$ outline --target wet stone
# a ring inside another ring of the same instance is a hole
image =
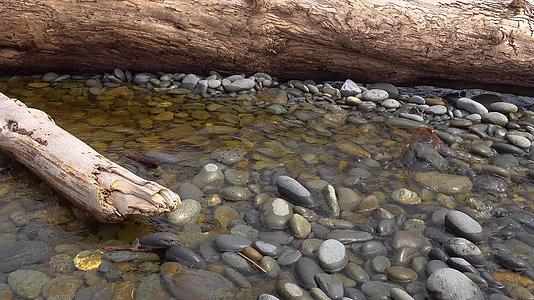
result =
[[[312,258],[302,257],[296,262],[295,267],[295,272],[299,281],[304,288],[309,289],[317,286],[315,279],[315,276],[324,272],[318,264]]]
[[[293,234],[296,238],[305,238],[310,234],[311,230],[311,225],[305,218],[298,214],[293,214],[289,221],[289,223],[291,230]]]
[[[482,253],[480,249],[474,244],[468,240],[461,238],[452,238],[444,244],[445,251],[451,256],[454,256],[463,258],[476,267],[484,265],[484,258]]]
[[[283,266],[287,266],[291,265],[295,263],[302,257],[302,253],[298,250],[289,248],[285,248],[280,254],[277,258],[277,261],[279,265]]]
[[[400,266],[393,266],[387,269],[387,275],[389,279],[395,282],[403,283],[412,282],[416,280],[417,278],[417,273],[411,269]]]
[[[278,294],[285,300],[312,300],[313,298],[306,291],[301,288],[295,283],[287,279],[281,279],[276,282],[275,287]]]
[[[451,232],[458,236],[463,237],[473,242],[478,242],[483,241],[484,237],[482,228],[479,223],[472,218],[468,215],[464,213],[459,211],[453,210],[446,213],[444,220],[445,228]]]
[[[387,254],[387,250],[386,248],[381,242],[377,241],[369,241],[367,242],[366,242],[362,245],[356,245],[353,246],[353,251],[358,253],[360,255],[366,259],[368,259],[381,255],[385,255]],[[358,246],[355,248],[354,246]]]
[[[235,291],[232,283],[227,279],[221,275],[213,272],[203,270],[191,269],[186,269],[182,272],[178,272],[164,277],[168,289],[175,298],[179,300],[202,299],[225,300],[229,300],[234,299]]]
[[[238,286],[238,287],[243,288],[250,288],[250,282],[240,273],[234,269],[232,268],[224,268],[224,275]]]
[[[198,254],[189,248],[184,246],[177,246],[179,245],[170,247],[165,253],[165,260],[170,261],[177,262],[185,266],[192,268],[196,268],[205,269],[207,265],[206,261]]]
[[[279,194],[284,198],[296,205],[307,207],[313,207],[317,205],[317,203],[312,197],[309,191],[296,180],[288,176],[281,176],[277,178],[276,183]]]
[[[477,285],[466,276],[459,271],[449,268],[442,268],[431,274],[427,280],[426,285],[429,293],[438,299],[443,299],[472,300],[480,300],[484,299],[483,293]]]
[[[0,272],[10,272],[18,269],[24,266],[45,261],[51,256],[51,250],[46,243],[37,241],[0,241]]]
[[[139,238],[139,245],[144,248],[155,249],[165,249],[171,247],[171,246],[180,244],[181,242],[180,238],[176,235],[172,233],[168,232],[157,232],[146,235]]]
[[[344,268],[348,261],[346,253],[345,247],[340,241],[329,239],[324,241],[321,245],[318,250],[318,258],[322,267],[325,271],[332,272],[336,272]]]
[[[224,252],[222,255],[222,259],[226,264],[244,274],[251,274],[256,273],[256,271],[249,263],[246,259],[237,254],[233,252]]]
[[[270,199],[263,203],[260,210],[261,212],[261,219],[264,226],[271,229],[284,229],[288,227],[293,214],[292,212],[292,208],[288,202],[281,198],[273,198],[275,199]]]
[[[62,275],[64,276],[57,277],[47,282],[43,287],[42,293],[45,298],[52,300],[73,299],[77,291],[83,284],[82,280],[73,276]]]
[[[416,181],[417,181],[429,189],[438,192],[446,194],[453,194],[466,193],[472,190],[473,184],[468,177],[458,175],[454,175],[435,172],[426,172],[424,173],[416,173]]]
[[[446,263],[440,260],[430,260],[426,266],[425,268],[427,276],[428,274],[429,276],[435,272],[440,269],[447,268],[449,267]]]
[[[341,281],[337,276],[324,273],[320,273],[315,275],[315,279],[317,283],[319,288],[327,294],[330,298],[335,299],[341,299],[344,294],[344,290],[343,285]]]
[[[245,201],[251,199],[252,195],[250,191],[247,188],[238,186],[231,186],[225,188],[221,190],[221,197],[226,200],[231,201]]]
[[[8,284],[13,291],[18,295],[25,298],[31,299],[35,299],[40,295],[42,288],[50,279],[47,275],[41,272],[32,270],[18,270],[9,274],[8,279]]]
[[[265,274],[270,278],[277,278],[279,275],[281,270],[279,265],[275,259],[271,257],[267,256],[264,256],[260,261],[260,265],[266,272]]]
[[[222,252],[238,252],[242,250],[246,247],[251,245],[252,241],[246,238],[239,235],[231,234],[224,234],[216,237],[214,241],[214,244],[217,249]]]
[[[346,267],[346,271],[349,277],[353,279],[357,282],[360,283],[364,283],[370,281],[370,277],[366,270],[362,267],[356,264],[352,263],[348,263]]]
[[[370,282],[363,283],[360,289],[369,299],[383,299],[385,300],[390,298],[390,290],[388,284],[380,281],[368,281]]]
[[[172,223],[179,225],[184,225],[190,223],[195,223],[198,216],[201,211],[201,205],[198,201],[191,199],[184,199],[179,207],[175,210],[167,214],[167,219]]]

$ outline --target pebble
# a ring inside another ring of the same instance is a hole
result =
[[[226,264],[244,274],[252,274],[256,273],[256,269],[244,258],[241,256],[233,252],[224,252],[222,255],[222,259]]]
[[[265,274],[270,278],[277,278],[281,272],[280,267],[277,262],[274,258],[268,256],[264,256],[260,261],[260,265],[266,272]]]
[[[397,100],[393,99],[387,99],[383,101],[379,104],[382,106],[389,109],[401,107],[399,106],[401,105]]]
[[[282,251],[282,247],[280,244],[273,242],[267,242],[259,240],[254,242],[254,246],[261,254],[273,257],[277,257]]]
[[[343,298],[344,290],[342,282],[337,276],[324,273],[320,273],[315,275],[315,279],[320,289],[326,293],[330,298],[335,299],[339,299]]]
[[[467,239],[475,243],[480,242],[484,239],[483,229],[479,223],[468,215],[462,212],[456,210],[452,210],[447,212],[444,219],[445,228],[456,235]]]
[[[45,242],[37,241],[0,241],[0,272],[8,273],[17,270],[24,266],[42,262],[48,259],[51,255],[51,250]]]
[[[438,270],[441,269],[450,267],[443,261],[441,260],[430,260],[427,264],[425,268],[426,274],[430,276],[432,274]]]
[[[201,205],[198,201],[191,199],[185,199],[181,201],[181,205],[175,210],[167,214],[167,219],[172,223],[179,225],[183,225],[196,222],[197,218],[201,211]]]
[[[435,105],[431,106],[424,112],[429,113],[435,115],[442,115],[447,113],[447,107],[446,107],[443,105]]]
[[[401,189],[394,190],[391,194],[391,198],[395,201],[405,204],[413,205],[421,203],[421,198],[414,192],[408,189],[404,188],[399,188]]]
[[[239,287],[242,288],[250,288],[251,286],[248,280],[240,273],[236,270],[232,268],[226,267],[223,272],[226,278],[230,279],[233,282]]]
[[[284,198],[296,205],[307,207],[313,207],[317,205],[316,201],[305,187],[296,180],[288,176],[280,176],[276,179],[276,183],[279,194]]]
[[[400,288],[395,288],[395,287],[390,289],[391,298],[394,300],[414,300],[414,298],[407,293],[407,292]]]
[[[280,299],[272,295],[268,294],[262,294],[258,296],[257,300],[280,300]]]
[[[315,276],[324,272],[318,264],[313,259],[306,257],[302,257],[296,262],[295,267],[295,273],[301,284],[305,289],[310,289],[317,286],[315,279]]]
[[[484,264],[484,257],[480,249],[474,244],[468,240],[463,238],[459,238],[455,237],[450,239],[444,244],[444,248],[448,255],[453,256],[459,257],[463,258],[476,267],[483,266]]]
[[[45,298],[51,300],[73,299],[77,291],[83,284],[82,280],[73,276],[64,275],[54,278],[46,283],[43,287],[42,293]]]
[[[10,288],[18,295],[25,298],[32,299],[37,298],[40,294],[43,287],[50,279],[47,275],[41,272],[32,270],[18,270],[9,274],[7,281]]]
[[[426,102],[424,98],[420,96],[416,95],[412,96],[405,100],[408,102],[418,104],[425,104]]]
[[[287,249],[283,249],[279,256],[277,257],[277,261],[279,265],[284,266],[289,266],[295,263],[302,257],[302,253],[298,250],[290,248],[285,248]]]
[[[323,188],[323,195],[327,205],[333,217],[339,217],[340,213],[340,208],[336,194],[334,187],[332,185],[328,185],[324,190]]]
[[[395,282],[404,283],[412,282],[416,280],[417,280],[417,273],[411,269],[400,266],[392,266],[387,269],[387,275],[389,279]]]
[[[373,83],[368,86],[368,89],[379,89],[388,92],[389,97],[393,99],[397,99],[399,96],[399,91],[397,87],[390,83]]]
[[[255,88],[254,87],[256,83],[254,79],[252,78],[242,78],[244,79],[239,79],[232,82],[226,85],[224,85],[224,80],[223,83],[224,89],[229,92],[237,92],[249,90],[253,88]]]
[[[361,95],[362,100],[366,101],[379,102],[380,102],[389,98],[389,94],[385,91],[380,89],[369,89],[371,90],[364,91]]]
[[[217,236],[214,241],[214,244],[217,249],[222,252],[238,252],[242,250],[246,247],[251,245],[252,241],[246,238],[239,235],[231,234],[223,234]]]
[[[184,269],[180,272],[177,272],[163,277],[170,293],[178,300],[185,299],[209,299],[228,300],[234,298],[236,292],[231,281],[217,273],[199,269]]]
[[[197,76],[193,74],[188,74],[182,79],[181,86],[182,87],[189,90],[193,90],[196,86],[199,80]]]
[[[467,98],[459,98],[456,102],[456,106],[461,109],[465,110],[471,113],[474,113],[482,115],[483,114],[488,113],[488,112],[487,108],[483,105],[471,99]]]
[[[518,111],[518,107],[515,105],[511,103],[501,102],[496,102],[489,105],[489,110],[499,112],[505,114],[511,113],[514,113]]]
[[[345,97],[354,96],[361,93],[361,90],[355,82],[349,79],[347,79],[342,86],[340,90],[341,94],[341,96]]]
[[[177,262],[190,268],[198,268],[203,269],[207,268],[207,264],[205,260],[199,255],[189,248],[188,247],[176,245],[168,249],[165,253],[165,260],[170,261]]]
[[[436,192],[443,193],[448,195],[457,194],[462,194],[470,192],[473,186],[473,184],[469,178],[465,176],[456,175],[434,172],[427,172],[423,173],[416,173],[416,180],[427,188]]]
[[[370,281],[370,277],[366,270],[362,267],[361,266],[354,263],[348,263],[346,267],[346,271],[349,277],[353,279],[357,282],[360,283],[364,283]]]
[[[275,283],[275,288],[278,294],[285,300],[314,300],[309,294],[295,283],[287,279],[280,279]]]
[[[508,122],[508,119],[504,114],[497,112],[491,112],[482,114],[481,113],[482,121],[505,127]]]
[[[307,237],[311,232],[311,225],[305,218],[298,214],[293,214],[289,221],[289,224],[292,232],[295,237],[298,238],[303,239]]]
[[[252,194],[248,188],[239,186],[230,186],[222,189],[220,193],[221,197],[226,200],[231,201],[246,201],[251,199],[252,198]]]
[[[530,148],[532,144],[532,142],[527,138],[523,136],[512,134],[507,134],[506,137],[512,144],[518,147],[523,148]]]
[[[379,281],[370,281],[362,284],[361,288],[360,288],[363,293],[370,299],[390,299],[390,289],[387,283]]]
[[[261,214],[261,219],[264,226],[271,229],[284,229],[288,227],[293,214],[292,212],[292,208],[288,202],[281,198],[276,198],[265,201],[260,208]],[[310,228],[311,231],[311,225]]]
[[[332,239],[328,239],[323,242],[320,246],[318,250],[318,258],[322,267],[328,272],[336,272],[344,268],[347,264],[348,260],[346,252],[345,247],[341,242]]]
[[[430,275],[426,283],[427,288],[430,294],[438,299],[449,300],[480,300],[484,299],[483,293],[477,285],[465,275],[458,271],[450,268],[444,268],[438,270]]]

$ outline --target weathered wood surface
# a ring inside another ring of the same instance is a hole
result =
[[[98,220],[102,222],[117,222],[132,214],[152,215],[170,211],[176,208],[180,202],[179,196],[170,190],[154,182],[145,180],[101,155],[86,144],[58,126],[54,122],[47,114],[39,110],[28,108],[21,102],[15,99],[11,99],[0,93],[0,150],[8,153],[31,170],[61,194],[74,205],[89,212]]]
[[[387,81],[399,84],[430,79],[444,79],[534,87],[534,24],[532,0],[283,0],[130,0],[2,0],[0,7],[0,72],[30,72],[55,70],[90,71],[110,70],[114,67],[139,71],[204,72],[211,70],[226,72],[251,72],[262,71],[285,78],[350,78],[360,81]]]

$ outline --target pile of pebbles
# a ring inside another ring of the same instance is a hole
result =
[[[217,101],[251,94],[258,95],[254,104],[272,114],[286,116],[299,126],[314,119],[295,109],[305,104],[325,112],[320,118],[326,119],[333,129],[345,125],[365,127],[371,119],[393,128],[415,129],[414,139],[401,154],[381,157],[380,149],[373,153],[358,145],[358,138],[339,140],[332,146],[365,168],[354,168],[341,180],[330,172],[319,170],[317,176],[290,170],[283,165],[261,173],[244,171],[236,165],[247,159],[247,152],[239,149],[216,150],[210,163],[203,165],[195,177],[179,186],[178,191],[183,201],[179,209],[164,216],[172,230],[154,233],[141,237],[135,247],[151,250],[160,255],[125,250],[106,253],[98,271],[111,281],[118,277],[112,264],[128,261],[162,261],[178,263],[184,269],[172,275],[161,275],[170,293],[177,299],[232,299],[244,291],[255,291],[250,295],[260,300],[337,299],[533,299],[534,215],[526,205],[520,206],[507,200],[503,194],[511,183],[523,182],[528,194],[534,177],[534,113],[511,102],[511,97],[494,93],[477,95],[468,99],[462,90],[436,89],[423,95],[414,92],[412,88],[400,88],[388,83],[362,84],[351,80],[321,83],[293,80],[282,83],[267,74],[222,76],[214,71],[206,77],[193,74],[137,73],[116,69],[113,73],[89,77],[46,73],[32,88],[60,85],[67,80],[84,80],[90,94],[97,97],[112,89],[127,86],[172,95],[197,94],[207,101]],[[390,193],[365,188],[360,180],[374,181],[379,169],[384,175],[393,163],[412,171],[409,177],[391,180],[404,185],[392,187]],[[207,218],[221,230],[192,248],[173,230],[213,232],[196,223],[207,209]],[[496,203],[472,197],[473,190],[495,194],[504,203]],[[332,136],[332,131],[314,127],[319,135]],[[265,281],[274,283],[260,292],[255,287]],[[186,286],[184,277],[206,282]]]

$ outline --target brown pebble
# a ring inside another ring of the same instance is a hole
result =
[[[387,269],[387,277],[391,280],[395,282],[403,283],[412,282],[416,280],[417,278],[417,273],[411,269],[400,266],[393,266]]]
[[[249,246],[247,246],[240,252],[248,258],[254,261],[260,261],[262,257],[263,257],[261,253],[260,253],[255,249]]]

